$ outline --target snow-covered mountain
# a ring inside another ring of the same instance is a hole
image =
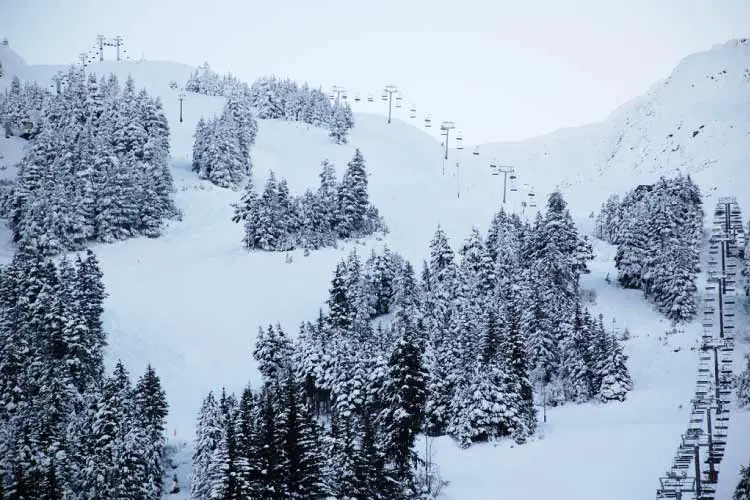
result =
[[[334,265],[355,246],[361,254],[385,243],[418,265],[427,254],[429,240],[439,223],[456,244],[465,238],[473,224],[484,230],[502,198],[502,177],[490,176],[489,163],[495,161],[516,166],[519,184],[533,187],[540,208],[547,193],[557,185],[563,190],[579,225],[590,227],[589,215],[613,192],[621,192],[679,169],[692,174],[704,193],[707,212],[713,208],[714,196],[736,196],[747,215],[750,211],[750,177],[745,171],[750,142],[750,41],[735,40],[686,58],[667,79],[616,111],[605,122],[567,129],[523,142],[483,144],[477,157],[469,146],[443,161],[440,142],[399,116],[390,124],[367,103],[362,103],[348,145],[338,146],[330,141],[326,131],[291,122],[262,121],[252,155],[259,185],[271,169],[288,179],[292,193],[317,185],[320,160],[331,159],[340,175],[357,147],[363,152],[370,177],[370,196],[392,230],[383,241],[368,240],[361,246],[349,243],[303,255],[302,251],[291,252],[291,264],[280,253],[248,252],[241,246],[242,228],[229,220],[240,192],[218,188],[198,179],[190,169],[192,138],[198,118],[220,112],[224,98],[189,94],[184,103],[184,122],[179,121],[178,93],[168,82],[184,83],[194,68],[171,62],[106,62],[90,65],[89,71],[134,76],[137,85],[161,97],[171,130],[172,167],[177,187],[176,200],[184,215],[156,239],[139,238],[96,247],[108,294],[103,321],[109,334],[108,360],[122,359],[133,373],[141,373],[150,362],[160,375],[170,403],[169,429],[179,439],[190,440],[202,395],[223,385],[234,392],[259,379],[251,349],[258,326],[279,321],[290,332],[302,321],[314,318],[325,301]],[[448,438],[436,441],[437,460],[446,479],[452,482],[447,495],[455,499],[526,498],[628,499],[653,496],[658,476],[667,469],[688,417],[688,402],[694,387],[697,355],[689,349],[698,340],[700,324],[688,324],[682,337],[661,340],[670,325],[635,291],[624,291],[604,282],[607,275],[614,276],[612,247],[597,244],[597,258],[582,284],[598,294],[592,309],[634,334],[627,346],[635,389],[624,404],[568,406],[551,410],[539,436],[525,446],[483,445],[460,451]],[[750,439],[750,417],[740,413],[730,429],[730,443],[722,468],[722,487],[734,486],[738,464],[747,462],[747,450],[741,446]],[[2,90],[14,75],[46,85],[63,66],[28,65],[10,49],[0,45],[0,58],[7,74],[0,80]],[[21,157],[23,140],[0,138],[1,165],[12,165]],[[518,210],[528,191],[508,191],[508,207]],[[12,253],[6,238],[0,255],[6,261]]]
[[[520,180],[526,172],[539,187],[548,188],[556,182],[566,191],[590,194],[574,198],[583,212],[594,209],[601,200],[590,193],[617,192],[636,184],[651,182],[660,175],[669,175],[677,171],[690,174],[701,186],[707,206],[711,206],[714,195],[735,194],[742,206],[748,206],[750,196],[748,192],[747,153],[750,149],[750,39],[736,39],[684,58],[666,79],[656,83],[643,95],[617,108],[605,121],[581,127],[564,129],[535,139],[513,143],[495,143],[482,145],[481,150],[503,162],[517,165]]]

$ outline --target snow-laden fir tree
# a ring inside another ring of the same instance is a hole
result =
[[[367,208],[369,204],[367,187],[368,182],[364,159],[359,149],[356,149],[354,157],[348,164],[338,191],[338,203],[337,212],[339,220],[338,227],[339,236],[343,238],[354,237],[365,233],[367,220],[366,221]]]
[[[618,401],[624,401],[628,392],[634,387],[626,364],[627,358],[620,343],[614,336],[610,336],[609,340],[603,353],[605,357],[600,366],[600,371],[601,381],[599,391],[599,398],[604,402],[615,400]]]
[[[348,141],[347,132],[348,134],[348,129],[346,121],[345,107],[340,105],[334,107],[331,119],[329,125],[329,137],[337,144],[346,144]]]
[[[740,479],[738,484],[735,490],[733,495],[732,500],[750,500],[750,465],[741,467],[740,474]]]
[[[750,407],[750,355],[746,354],[745,357],[746,365],[744,370],[737,377],[736,387],[737,395],[737,403],[739,407]]]
[[[259,327],[252,356],[257,362],[261,373],[266,383],[277,385],[281,383],[287,370],[291,368],[292,354],[292,343],[278,323],[275,328],[270,324],[264,332],[263,327]]]
[[[220,443],[222,430],[219,407],[214,394],[210,391],[203,401],[196,429],[195,451],[192,458],[193,470],[191,481],[191,497],[197,500],[206,500],[210,498],[211,478],[217,465],[213,461],[214,454]]]
[[[134,389],[134,396],[135,408],[134,417],[139,428],[143,430],[146,435],[146,443],[142,451],[145,459],[145,474],[147,483],[145,487],[149,498],[160,498],[162,491],[162,481],[165,470],[164,446],[165,442],[165,421],[168,411],[168,405],[166,399],[166,393],[162,388],[158,375],[149,364],[144,374],[137,382]]]

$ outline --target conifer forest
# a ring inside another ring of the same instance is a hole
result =
[[[535,191],[523,166],[502,165],[502,154],[544,164],[534,181],[552,176],[563,163],[556,134],[527,143],[466,146],[452,122],[424,118],[424,131],[412,125],[417,105],[402,103],[402,89],[389,84],[380,92],[334,90],[271,74],[247,83],[234,74],[168,63],[120,61],[121,39],[100,38],[101,47],[117,48],[117,61],[84,62],[61,70],[37,69],[23,77],[6,41],[0,47],[0,370],[0,500],[287,500],[431,500],[472,497],[478,490],[459,491],[484,476],[528,461],[537,481],[563,486],[574,456],[607,452],[597,462],[625,457],[634,468],[648,461],[625,456],[652,438],[680,445],[668,473],[646,471],[658,498],[717,500],[718,469],[732,481],[733,500],[750,500],[750,463],[716,469],[735,444],[727,441],[750,409],[750,330],[750,231],[736,199],[705,183],[705,168],[660,168],[627,177],[605,162],[642,146],[626,132],[602,139],[608,160],[591,160],[594,182],[621,179],[589,194],[572,175]],[[659,99],[657,94],[626,109],[628,121]],[[526,489],[492,490],[492,498],[518,498]],[[556,454],[557,470],[536,464],[544,453]],[[687,132],[696,143],[710,132],[711,124]],[[387,106],[388,120],[381,114],[359,111],[369,105]],[[571,481],[585,481],[597,471],[579,470]]]

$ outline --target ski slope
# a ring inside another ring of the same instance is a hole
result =
[[[240,390],[249,381],[256,385],[260,378],[250,353],[258,326],[277,322],[294,334],[300,322],[314,318],[326,299],[334,265],[354,248],[363,255],[385,243],[417,265],[428,255],[428,243],[439,223],[457,246],[475,225],[484,231],[502,199],[502,177],[490,176],[489,161],[515,165],[520,183],[534,188],[541,209],[547,193],[557,186],[563,190],[579,227],[589,229],[594,221],[588,216],[613,192],[621,192],[679,169],[692,174],[703,190],[707,212],[713,208],[713,196],[736,195],[746,217],[750,214],[750,178],[747,174],[747,153],[750,149],[750,73],[750,48],[747,42],[732,41],[688,58],[666,80],[612,114],[608,120],[522,142],[480,145],[480,156],[474,156],[471,148],[450,151],[446,162],[438,140],[400,115],[388,126],[382,115],[358,112],[348,145],[333,145],[324,130],[282,121],[262,121],[252,154],[257,185],[262,185],[270,169],[287,178],[294,194],[317,185],[321,160],[332,160],[340,177],[356,146],[363,152],[370,177],[370,196],[391,229],[383,241],[351,242],[305,255],[300,251],[290,252],[292,263],[286,263],[284,253],[247,252],[241,246],[242,228],[231,222],[231,203],[238,200],[241,192],[219,188],[200,180],[190,170],[193,131],[199,118],[220,112],[224,99],[190,94],[184,103],[184,122],[179,123],[177,91],[169,88],[170,79],[183,85],[193,68],[171,62],[104,62],[88,67],[93,72],[135,76],[136,84],[161,97],[171,130],[172,166],[183,220],[172,222],[160,239],[141,238],[93,247],[101,262],[107,294],[103,321],[109,334],[108,365],[120,358],[133,374],[140,374],[149,362],[157,370],[169,398],[168,430],[175,441],[191,440],[201,398],[211,389]],[[435,458],[445,479],[451,482],[446,494],[450,499],[550,498],[587,500],[653,498],[658,476],[667,469],[688,418],[690,398],[694,389],[700,324],[690,323],[680,334],[664,338],[670,326],[636,291],[623,291],[604,279],[615,277],[612,247],[597,241],[592,273],[583,277],[583,286],[597,295],[590,307],[618,329],[628,328],[633,337],[625,343],[635,388],[625,403],[571,405],[548,410],[548,421],[532,441],[520,447],[504,442],[461,450],[448,438],[435,439]],[[737,470],[750,459],[750,416],[736,412],[730,423],[730,436],[718,492],[728,492],[736,485]],[[62,66],[29,66],[16,56],[0,86],[6,86],[12,73],[45,84]],[[22,153],[22,141],[0,139],[8,174]],[[527,190],[508,193],[507,208],[518,210]],[[13,253],[3,229],[1,258],[6,262]],[[178,470],[184,492],[187,486],[184,462]],[[0,46],[0,61],[13,52]],[[189,448],[179,454],[183,461],[189,458]]]

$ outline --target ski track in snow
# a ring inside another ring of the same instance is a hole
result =
[[[168,88],[169,80],[184,82],[193,69],[180,64],[155,62],[93,64],[92,72],[117,72],[122,82],[132,72],[137,85],[162,98],[171,129],[172,163],[182,221],[172,221],[162,237],[93,246],[102,266],[107,294],[103,321],[109,334],[108,367],[120,358],[135,377],[151,362],[161,379],[171,404],[168,425],[171,443],[178,447],[175,461],[182,492],[169,498],[188,498],[191,444],[200,401],[210,389],[238,391],[248,382],[258,385],[259,375],[250,353],[258,326],[278,322],[293,335],[301,321],[314,319],[324,303],[335,264],[354,247],[364,256],[385,243],[419,267],[439,222],[456,248],[474,225],[484,232],[502,197],[502,177],[490,177],[488,165],[493,158],[516,165],[520,183],[535,187],[540,209],[548,192],[559,184],[581,231],[590,232],[593,222],[589,217],[612,192],[620,193],[678,168],[691,174],[704,193],[704,207],[709,218],[716,196],[736,195],[746,218],[750,213],[750,185],[746,169],[750,138],[750,93],[736,73],[750,64],[750,48],[735,41],[686,58],[668,79],[655,85],[646,95],[615,111],[606,122],[561,131],[521,143],[481,145],[481,156],[452,149],[444,174],[439,141],[397,118],[388,126],[382,116],[357,112],[349,145],[333,145],[324,130],[289,122],[261,121],[256,145],[251,149],[257,186],[263,184],[270,168],[287,178],[293,194],[317,185],[321,159],[331,159],[340,177],[356,146],[362,150],[370,179],[370,195],[392,231],[382,241],[344,242],[336,249],[322,249],[304,257],[301,251],[290,252],[294,262],[286,264],[284,253],[248,252],[241,247],[242,227],[231,222],[232,204],[241,194],[200,181],[190,170],[192,135],[199,117],[219,113],[224,99],[190,94],[185,101],[185,123],[178,123],[177,91]],[[654,498],[659,476],[667,470],[687,422],[697,366],[698,321],[684,326],[684,333],[663,339],[670,323],[643,300],[641,291],[626,291],[604,281],[607,274],[615,282],[614,247],[596,241],[596,258],[581,285],[597,294],[591,311],[604,314],[604,324],[628,329],[633,337],[625,343],[635,387],[624,403],[568,405],[547,410],[548,421],[528,443],[519,447],[508,440],[461,449],[448,438],[435,439],[435,459],[449,485],[446,497],[459,500],[510,498],[611,499]],[[750,444],[750,412],[734,411],[716,499],[730,499],[740,465],[748,463]],[[23,140],[0,138],[0,177],[14,176],[14,165],[22,155]],[[23,77],[46,83],[61,66],[27,66],[17,56],[8,67]],[[7,228],[0,230],[0,260],[7,263],[13,252]],[[508,192],[508,209],[519,210],[524,191]],[[0,48],[0,59],[8,61],[7,48]],[[741,369],[741,341],[735,368]],[[706,125],[696,137],[690,137],[700,124]],[[0,90],[10,80],[0,78]]]

